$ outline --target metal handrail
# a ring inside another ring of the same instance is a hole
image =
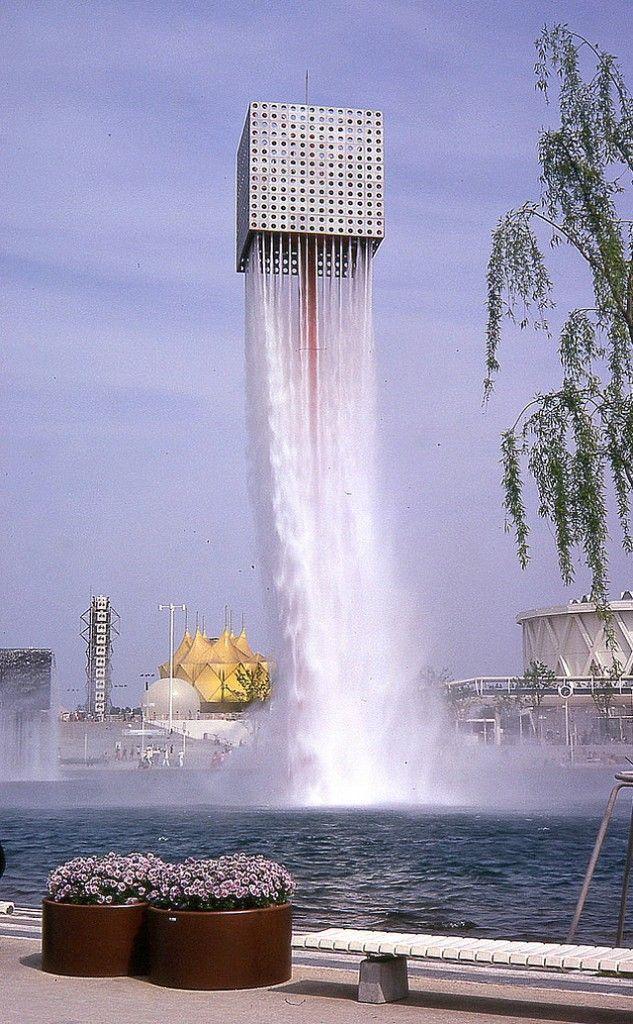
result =
[[[633,677],[623,677],[614,681],[603,677],[580,677],[558,676],[550,681],[544,682],[540,688],[544,695],[560,696],[559,687],[571,685],[574,694],[611,692],[614,688],[621,694],[633,694]],[[515,694],[531,694],[534,688],[524,684],[524,679],[519,676],[491,677],[476,677],[448,681],[445,685],[448,691],[463,690],[476,693],[479,697],[500,692]]]

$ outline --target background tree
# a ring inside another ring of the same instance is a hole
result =
[[[592,700],[598,712],[603,734],[609,739],[611,735],[611,711],[618,693],[617,687],[613,681],[609,679],[600,680],[599,689],[592,690]]]
[[[548,101],[553,77],[558,83],[559,127],[542,131],[539,138],[540,196],[503,216],[494,231],[488,269],[487,373],[484,390],[488,396],[499,368],[498,355],[504,318],[551,335],[548,320],[554,301],[543,247],[565,245],[589,271],[591,283],[586,306],[568,311],[557,339],[563,379],[555,390],[536,395],[502,437],[504,501],[509,529],[514,528],[520,562],[524,568],[529,560],[529,532],[523,492],[524,465],[536,483],[540,516],[552,522],[562,578],[568,585],[574,578],[573,551],[580,550],[592,575],[592,597],[608,621],[607,487],[612,480],[625,551],[631,553],[630,500],[633,483],[633,281],[631,199],[631,174],[633,170],[633,104],[616,59],[563,25],[545,29],[537,41],[536,84]]]
[[[529,707],[531,714],[536,716],[536,726],[533,725],[534,732],[541,738],[541,707],[546,693],[554,684],[556,680],[556,673],[540,661],[532,661],[524,673],[523,677],[515,679],[517,686],[516,699],[519,707]]]
[[[454,675],[448,667],[438,669],[430,665],[423,665],[419,672],[417,682],[418,696],[423,707],[427,709],[433,708],[440,713],[449,709],[451,717],[459,718],[463,709],[467,706],[471,696],[457,687],[453,687],[448,684],[453,680]]]
[[[266,701],[270,695],[271,689],[269,673],[263,665],[258,664],[252,669],[248,669],[243,666],[239,666],[236,673],[236,677],[238,682],[244,689],[248,701]]]
[[[496,707],[504,717],[518,715],[521,729],[521,714],[525,710],[532,707],[527,695],[521,692],[522,680],[515,678],[510,681],[514,684],[514,688],[509,692],[502,692],[498,693],[495,699],[495,703]],[[532,728],[535,732],[534,723],[531,717]]]
[[[611,710],[618,696],[621,692],[618,686],[621,675],[621,663],[615,658],[609,675],[605,675],[594,681],[595,685],[591,695],[594,704],[599,714],[603,733],[609,739],[611,735]],[[594,671],[593,662],[591,670],[593,675],[601,675],[600,671]]]

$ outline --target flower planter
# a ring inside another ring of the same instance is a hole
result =
[[[291,978],[291,940],[292,912],[290,903],[263,908],[228,911],[190,911],[148,908],[148,938],[150,965],[149,977],[154,983],[173,988],[208,990],[249,989],[279,984]]]
[[[44,971],[60,975],[91,977],[109,977],[147,974],[146,904],[105,905],[71,904],[45,899],[43,903],[42,942],[42,967]]]

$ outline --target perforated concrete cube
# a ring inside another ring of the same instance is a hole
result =
[[[236,216],[237,270],[244,271],[252,238],[255,232],[333,236],[371,239],[376,248],[384,236],[384,148],[383,117],[380,111],[269,102],[252,102],[249,107],[237,155],[237,199]]]

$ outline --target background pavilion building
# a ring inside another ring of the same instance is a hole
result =
[[[174,678],[183,680],[195,688],[199,697],[202,712],[212,712],[224,709],[241,710],[254,701],[265,701],[270,695],[270,661],[251,648],[244,627],[238,635],[226,627],[218,638],[210,638],[198,627],[193,635],[187,630],[174,654],[173,661]],[[159,674],[162,680],[170,677],[170,660],[159,666]]]
[[[588,594],[563,605],[550,606],[522,612],[515,618],[523,633],[523,670],[515,675],[475,677],[449,680],[445,688],[459,731],[498,744],[537,738],[540,742],[566,746],[565,759],[593,761],[599,763],[628,756],[633,738],[633,591],[625,590],[617,600],[609,601],[609,623]]]

